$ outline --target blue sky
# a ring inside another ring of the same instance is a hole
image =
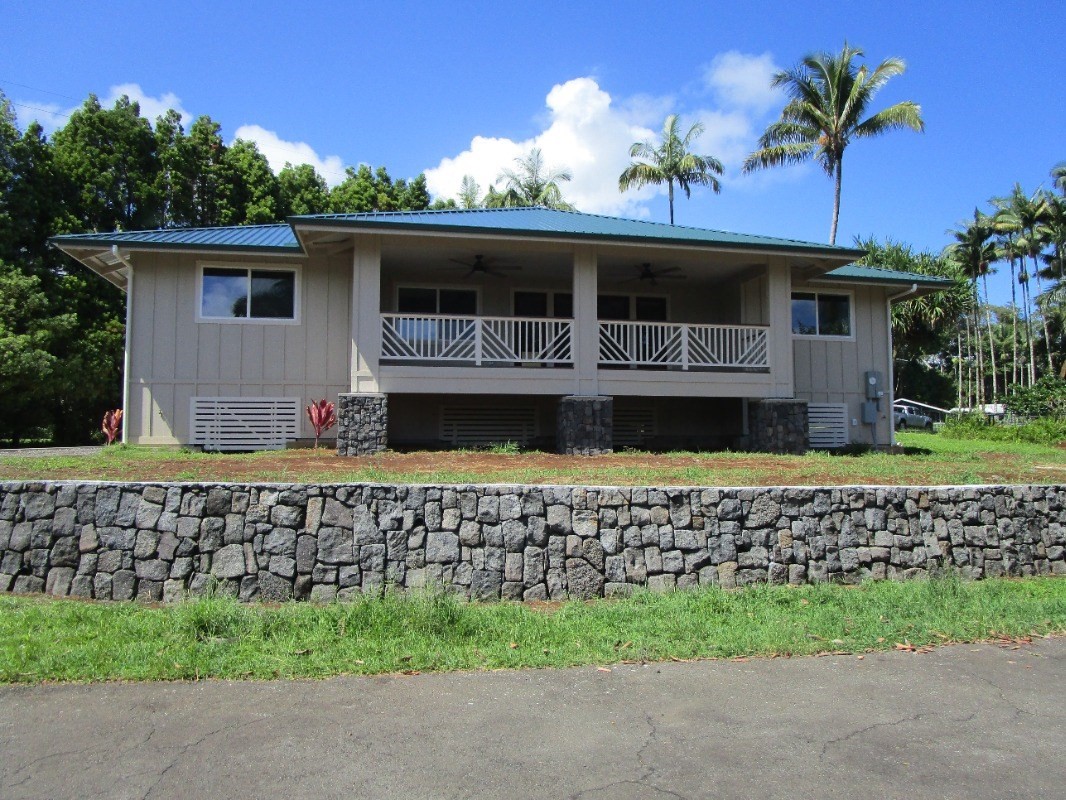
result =
[[[1066,110],[1061,33],[1066,27],[1066,4],[1059,2],[740,3],[532,2],[227,3],[21,3],[7,9],[5,42],[0,51],[0,87],[14,103],[22,124],[34,117],[53,127],[92,91],[106,101],[123,91],[142,101],[142,110],[153,115],[169,104],[193,117],[209,113],[230,137],[254,138],[273,163],[311,160],[334,181],[347,164],[385,165],[396,178],[427,172],[432,190],[450,197],[464,172],[475,174],[484,190],[516,155],[540,145],[550,165],[569,167],[575,177],[564,193],[583,210],[667,221],[666,198],[652,189],[620,196],[616,187],[629,144],[658,130],[668,112],[707,127],[699,149],[723,159],[727,169],[720,196],[699,188],[676,208],[677,224],[827,241],[832,203],[831,183],[815,165],[741,177],[738,164],[783,103],[767,90],[765,76],[816,49],[838,50],[845,40],[864,49],[869,63],[899,55],[909,66],[878,95],[874,109],[908,98],[922,104],[926,133],[900,132],[853,145],[845,154],[840,244],[871,234],[938,251],[948,240],[945,231],[1018,181],[1028,192],[1046,183],[1051,165],[1066,159]],[[995,281],[994,298],[1009,295],[1002,275]]]

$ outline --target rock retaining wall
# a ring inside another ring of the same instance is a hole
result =
[[[442,586],[471,598],[536,600],[621,594],[639,585],[662,589],[715,585],[729,587],[760,582],[792,583],[921,577],[950,565],[966,577],[1051,574],[1066,575],[1066,487],[804,488],[717,489],[484,486],[315,486],[10,482],[0,484],[0,591],[35,592],[103,599],[174,600],[212,590],[244,600],[331,599],[396,587]]]

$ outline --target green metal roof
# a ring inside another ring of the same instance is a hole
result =
[[[95,246],[134,246],[152,249],[204,249],[228,251],[279,251],[301,254],[303,250],[289,224],[279,224],[204,228],[183,228],[62,235],[51,237],[50,241],[62,247]]]
[[[114,245],[144,249],[203,249],[223,251],[261,251],[302,253],[303,249],[295,234],[297,228],[330,226],[362,230],[416,232],[461,232],[470,234],[576,238],[634,243],[706,246],[721,249],[749,249],[824,256],[840,259],[861,257],[864,251],[790,239],[737,233],[536,207],[521,208],[379,212],[293,216],[284,224],[199,228],[184,228],[61,235],[49,240],[62,248],[75,248],[81,245],[107,247]]]
[[[923,286],[940,288],[949,286],[953,284],[953,279],[910,272],[890,270],[877,267],[872,267],[850,264],[828,272],[814,280],[826,280],[897,285],[909,285],[916,284]]]
[[[404,231],[459,232],[517,236],[583,238],[634,243],[700,245],[729,249],[752,249],[796,253],[821,254],[847,258],[860,258],[865,251],[797,240],[727,232],[538,207],[516,207],[495,209],[456,209],[398,212],[375,212],[295,216],[288,219],[294,227],[337,226],[348,228]]]

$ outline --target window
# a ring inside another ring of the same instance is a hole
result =
[[[269,321],[296,321],[297,289],[296,270],[204,266],[201,271],[199,318],[203,320],[222,321],[258,320]]]
[[[805,292],[794,292],[791,299],[792,317],[792,334],[807,336],[823,336],[848,337],[852,336],[851,311],[851,296],[846,294],[836,294]]]
[[[397,291],[397,312],[404,314],[441,314],[467,316],[477,315],[477,290],[459,289],[408,287],[400,287]]]
[[[597,315],[599,320],[616,321],[624,321],[633,320],[649,322],[664,322],[668,320],[667,298],[653,296],[599,295],[597,299]]]
[[[548,318],[572,318],[572,295],[568,293],[551,293],[543,291],[515,291],[513,295],[513,312],[515,317]]]

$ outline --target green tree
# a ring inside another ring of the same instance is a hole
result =
[[[294,166],[287,162],[278,175],[281,218],[296,215],[321,214],[329,210],[329,189],[325,180],[312,165],[304,163]]]
[[[549,168],[545,163],[541,150],[533,147],[528,154],[514,159],[517,169],[503,169],[496,180],[504,181],[504,191],[498,192],[492,187],[484,205],[489,207],[540,206],[560,210],[574,210],[573,206],[564,200],[559,183],[571,181],[572,175],[568,170]]]
[[[180,113],[170,108],[167,113],[157,118],[155,129],[156,147],[159,160],[159,170],[157,180],[157,192],[160,199],[160,223],[162,227],[181,227],[195,224],[192,173],[192,145],[182,126]]]
[[[21,137],[16,124],[16,116],[10,103],[0,91],[0,257],[5,256],[14,250],[13,242],[17,236],[17,214],[12,207],[12,194],[14,190],[18,173],[18,167],[16,163],[18,143]]]
[[[54,339],[69,332],[76,325],[73,314],[52,316],[48,297],[42,289],[38,277],[25,274],[13,266],[0,262],[0,437],[11,440],[16,446],[27,432],[47,428],[49,405],[42,399],[48,397],[53,383],[65,367],[51,351]]]
[[[839,216],[842,176],[842,160],[846,148],[853,139],[871,138],[896,129],[909,128],[921,133],[924,129],[920,106],[910,101],[900,102],[863,119],[875,95],[889,80],[905,72],[905,63],[899,58],[887,58],[871,72],[865,65],[855,66],[855,59],[864,55],[861,49],[849,47],[846,43],[839,54],[824,52],[808,55],[796,67],[774,74],[772,87],[785,89],[790,98],[777,121],[770,124],[759,140],[759,149],[748,156],[743,165],[744,172],[816,159],[834,182],[834,197],[830,244],[835,244]]]
[[[66,181],[72,221],[80,230],[99,231],[146,229],[157,227],[160,221],[160,200],[157,190],[158,161],[155,136],[148,121],[140,116],[138,104],[122,95],[111,109],[103,109],[95,95],[91,96],[52,137],[56,165]]]
[[[461,182],[460,190],[458,200],[459,207],[466,209],[473,209],[481,206],[480,191],[480,187],[476,180],[470,175],[464,175]]]
[[[398,180],[395,187],[396,201],[400,210],[420,210],[429,208],[431,200],[428,189],[425,174],[421,173],[410,181]]]
[[[237,139],[223,153],[223,164],[226,171],[225,207],[221,220],[222,225],[262,224],[276,222],[280,216],[280,191],[278,180],[271,169],[266,158],[252,141]]]
[[[704,131],[704,126],[698,122],[692,124],[683,136],[679,133],[679,115],[668,115],[665,120],[658,144],[651,141],[637,142],[630,147],[630,157],[643,160],[634,162],[619,176],[619,191],[624,192],[631,188],[639,188],[646,185],[668,185],[670,224],[674,225],[674,190],[675,184],[685,192],[686,198],[690,198],[692,185],[709,186],[715,193],[719,193],[721,188],[718,176],[723,175],[723,165],[718,159],[710,155],[702,156],[690,152],[693,143]]]
[[[0,95],[0,260],[17,267],[28,274],[34,274],[45,280],[44,291],[50,291],[49,271],[57,268],[57,255],[47,247],[47,238],[64,225],[65,216],[63,190],[54,163],[52,150],[39,124],[33,121],[23,134],[18,131],[14,115],[4,113],[3,99]]]
[[[369,166],[364,164],[357,167],[347,167],[345,180],[333,188],[329,195],[330,210],[335,213],[352,213],[374,211],[423,210],[429,207],[429,198],[424,175],[420,175],[409,183],[405,180],[394,181],[384,166],[374,170]]]
[[[233,212],[228,205],[230,171],[226,163],[226,150],[221,133],[221,126],[205,114],[197,118],[189,129],[187,148],[186,177],[190,192],[189,224],[196,227],[212,227],[226,224],[223,220],[233,219]]]
[[[162,220],[157,140],[148,122],[140,117],[138,105],[120,97],[113,109],[103,109],[92,95],[81,108],[73,113],[67,124],[52,136],[52,161],[62,190],[63,212],[56,219],[55,232],[141,229],[157,227]],[[49,389],[54,441],[59,444],[84,443],[98,425],[101,412],[119,405],[125,307],[123,294],[83,266],[66,260],[54,263],[41,280],[52,282],[47,292],[52,319],[74,314],[75,326],[54,332],[48,349],[62,365]],[[41,174],[30,175],[26,179],[41,180]]]

